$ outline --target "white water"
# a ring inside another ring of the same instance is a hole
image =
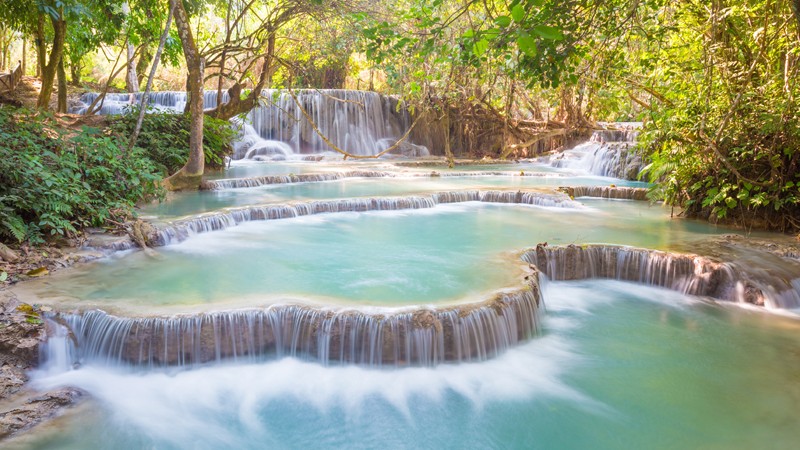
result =
[[[355,155],[365,156],[378,154],[392,146],[404,135],[411,123],[409,114],[404,108],[399,107],[396,99],[373,92],[345,90],[294,90],[295,99],[289,92],[281,90],[263,90],[259,105],[241,118],[232,118],[232,123],[239,133],[239,138],[234,144],[233,159],[270,160],[293,159],[297,155],[318,154],[334,151],[320,134],[340,149]],[[153,92],[149,98],[149,110],[172,113],[183,112],[186,106],[187,96],[185,92]],[[102,101],[99,114],[125,114],[134,106],[139,104],[142,94],[107,94]],[[395,153],[407,156],[426,156],[431,152],[425,147],[404,140],[396,149]],[[74,109],[73,113],[84,114],[91,103],[99,96],[95,93],[88,93],[81,96],[84,106]],[[216,91],[205,91],[204,103],[206,110],[216,107]],[[223,91],[223,101],[227,101],[227,91]],[[312,118],[310,122],[303,113],[303,110]]]
[[[42,389],[73,385],[90,392],[94,414],[85,412],[34,438],[23,448],[364,448],[641,448],[662,449],[702,447],[748,449],[770,442],[772,448],[793,448],[799,433],[790,416],[800,398],[800,392],[791,381],[798,362],[781,353],[800,343],[795,322],[737,309],[723,309],[678,293],[614,281],[551,282],[544,293],[549,302],[544,335],[487,362],[395,370],[373,370],[353,366],[326,367],[289,358],[263,364],[225,365],[186,371],[131,372],[117,368],[90,365],[56,374],[43,372],[33,373],[34,385]]]
[[[112,362],[88,359],[77,369],[71,368],[71,339],[57,333],[46,350],[44,367],[32,377],[41,390],[68,385],[83,388],[92,396],[88,408],[57,423],[53,433],[41,428],[23,448],[597,448],[759,448],[767,442],[777,448],[792,448],[800,438],[794,419],[800,396],[795,377],[800,368],[794,354],[800,346],[798,320],[718,305],[677,293],[615,281],[553,282],[544,293],[548,311],[542,336],[482,362],[386,370],[349,366],[326,366],[291,358],[179,370],[173,368],[133,369]],[[544,241],[555,243],[615,242],[662,248],[723,232],[706,224],[669,220],[665,209],[625,201],[586,200],[587,208],[551,208],[467,203],[411,211],[349,212],[247,224],[197,236],[163,250],[164,260],[145,260],[140,253],[102,262],[89,269],[40,281],[52,292],[76,284],[78,302],[152,312],[158,302],[185,308],[233,297],[246,303],[271,290],[309,297],[326,295],[355,303],[375,300],[418,305],[511,285],[507,252]],[[251,163],[245,169],[270,171],[287,169]],[[386,180],[373,179],[363,184],[378,191]],[[218,220],[227,227],[231,222],[217,214],[198,230]],[[342,187],[340,192],[320,194],[329,199],[352,193]],[[233,189],[209,194],[229,196]]]

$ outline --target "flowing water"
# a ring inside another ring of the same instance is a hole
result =
[[[646,448],[659,449],[692,448],[746,449],[757,448],[794,449],[798,438],[795,414],[800,395],[796,378],[800,370],[800,329],[796,320],[733,307],[715,305],[668,291],[613,281],[551,282],[544,292],[549,304],[542,336],[486,362],[442,365],[432,368],[377,370],[354,366],[326,367],[290,358],[259,364],[232,364],[179,372],[145,371],[87,365],[78,370],[36,377],[38,386],[45,388],[64,384],[82,387],[92,395],[91,404],[18,444],[22,448],[375,448]]]
[[[141,213],[162,229],[156,258],[129,251],[16,286],[21,299],[49,305],[62,312],[32,383],[41,390],[73,385],[90,393],[90,399],[72,412],[7,444],[19,449],[152,448],[485,448],[710,449],[795,448],[800,435],[795,419],[800,398],[800,320],[792,309],[800,304],[800,262],[761,250],[728,251],[732,266],[719,266],[726,276],[744,265],[777,276],[790,293],[766,309],[684,294],[701,290],[686,280],[704,276],[701,260],[639,250],[605,249],[584,244],[613,244],[668,251],[701,251],[721,235],[742,232],[671,217],[671,209],[645,202],[582,197],[587,193],[627,196],[629,191],[573,189],[574,200],[554,189],[569,186],[643,186],[639,183],[603,177],[632,171],[629,158],[606,145],[635,138],[635,131],[601,135],[559,158],[500,165],[456,166],[397,164],[395,159],[369,162],[237,161],[216,176],[213,191],[175,195],[166,203],[146,206]],[[569,268],[563,261],[538,261],[536,255],[575,243],[590,267]],[[404,117],[400,121],[359,133],[376,137],[401,134]],[[524,258],[558,280],[589,275],[620,279],[552,281],[529,270]],[[368,117],[388,114],[381,99],[360,99],[375,107]],[[159,102],[178,109],[180,96],[164,94]],[[783,242],[784,237],[754,232],[753,236]],[[308,109],[328,101],[306,96]],[[350,103],[339,117],[364,109]],[[620,280],[631,280],[678,289],[668,290]],[[312,147],[292,147],[292,155],[310,151]],[[703,292],[723,300],[730,293]],[[524,250],[546,242],[537,253]],[[264,139],[277,138],[261,129]]]

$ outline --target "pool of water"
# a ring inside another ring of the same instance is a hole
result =
[[[176,372],[136,372],[90,366],[60,374],[34,373],[37,387],[77,386],[92,394],[91,404],[8,446],[21,449],[150,448],[170,449],[189,448],[490,448],[641,449],[708,448],[712,449],[795,448],[800,432],[795,419],[800,398],[797,376],[800,371],[800,324],[795,319],[701,301],[668,291],[613,281],[551,282],[544,291],[548,309],[542,336],[487,362],[400,370],[373,370],[356,367],[329,367],[288,359],[255,365],[231,365]]]
[[[606,186],[613,184],[618,186],[647,187],[646,183],[628,181],[596,176],[513,176],[518,173],[511,172],[506,176],[476,176],[429,178],[425,177],[378,178],[349,178],[333,181],[268,185],[252,188],[225,189],[221,190],[179,193],[172,194],[169,201],[144,205],[139,212],[143,217],[167,219],[217,210],[222,208],[282,202],[293,200],[329,199],[370,196],[392,196],[422,194],[448,190],[467,189],[489,190],[506,189],[531,189],[543,187],[574,186]],[[289,172],[281,174],[296,173],[321,173],[310,169],[306,172]],[[367,170],[363,167],[354,166],[353,170]]]
[[[647,203],[586,198],[581,209],[553,208],[471,202],[419,210],[328,214],[261,222],[251,222],[222,231],[195,235],[183,243],[160,248],[156,259],[137,252],[82,266],[21,286],[47,303],[49,299],[66,298],[68,304],[147,311],[156,306],[190,306],[208,309],[236,305],[257,306],[296,298],[339,303],[386,306],[424,304],[480,299],[496,288],[517,286],[520,282],[518,251],[537,244],[608,243],[667,249],[720,231],[706,223],[669,219],[669,209]]]
[[[543,327],[541,335],[488,361],[401,369],[332,366],[286,358],[255,364],[226,363],[185,370],[126,369],[90,363],[73,370],[46,367],[32,374],[35,388],[78,387],[91,394],[87,403],[53,422],[3,445],[20,449],[149,448],[490,448],[641,449],[706,448],[710,449],[795,448],[800,435],[795,419],[800,398],[800,318],[685,296],[679,293],[615,281],[545,282]],[[100,308],[115,313],[142,316],[261,306],[277,302],[310,302],[358,307],[428,305],[483,300],[499,289],[521,285],[520,251],[542,242],[552,245],[602,243],[685,251],[715,247],[707,242],[735,230],[672,217],[668,208],[643,202],[579,198],[579,208],[546,208],[512,204],[458,203],[417,210],[327,214],[242,224],[225,230],[195,235],[178,244],[158,248],[156,257],[130,251],[15,286],[19,298],[64,309]],[[545,176],[487,176],[350,179],[175,195],[167,203],[144,207],[140,214],[162,220],[244,205],[369,196],[398,196],[464,189],[544,189],[564,185],[642,185],[527,163],[496,167],[458,167],[452,170],[540,170]],[[239,163],[214,177],[223,178],[354,170],[386,170],[407,175],[432,169],[397,168],[385,162],[288,163]],[[781,260],[774,255],[754,258],[777,266]],[[749,250],[727,253],[748,262]],[[752,234],[776,240],[772,234]]]

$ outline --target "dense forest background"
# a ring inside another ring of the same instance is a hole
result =
[[[22,241],[72,233],[82,226],[122,219],[140,198],[158,194],[163,176],[171,188],[197,187],[207,163],[219,163],[226,136],[218,122],[244,113],[264,98],[260,93],[267,88],[338,88],[372,90],[399,97],[420,123],[418,133],[435,126],[445,128],[444,153],[454,145],[470,148],[475,155],[501,158],[535,156],[543,139],[577,137],[607,121],[644,121],[639,148],[649,162],[643,175],[654,184],[651,197],[682,208],[687,215],[752,227],[797,232],[800,228],[800,123],[796,106],[800,33],[800,0],[636,0],[392,1],[254,0],[127,0],[0,0],[0,69],[12,70],[20,63],[25,74],[42,80],[35,110],[2,110],[0,134],[0,237]],[[143,113],[142,142],[135,122],[61,132],[59,118],[43,111],[67,112],[71,93],[187,89],[191,100],[185,118],[161,119]],[[202,111],[203,90],[229,90],[232,100],[211,111]],[[86,175],[89,159],[116,176],[119,186],[95,192],[105,182],[101,172]],[[174,128],[175,141],[154,143],[146,138]],[[80,148],[99,145],[107,151],[104,157],[82,154]],[[66,184],[76,191],[52,199],[53,186]],[[77,191],[88,199],[68,203]],[[124,199],[107,192],[114,188],[125,192]],[[91,214],[80,210],[94,204]]]

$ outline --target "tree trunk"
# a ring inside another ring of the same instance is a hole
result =
[[[0,28],[0,70],[5,71],[8,51],[8,43],[6,37],[6,28]]]
[[[127,45],[127,59],[126,82],[126,91],[129,93],[135,93],[139,91],[139,78],[137,75],[137,71],[135,55],[135,48],[133,44],[129,42]]]
[[[800,0],[793,0],[791,4],[794,15],[797,22],[798,27],[800,30]]]
[[[143,43],[140,52],[140,57],[138,62],[136,65],[136,71],[138,79],[137,84],[139,87],[145,79],[149,65],[150,60],[154,57],[149,46],[147,43]]]
[[[26,49],[27,45],[27,37],[23,35],[22,42],[22,53],[21,66],[22,74],[26,76],[27,57],[27,53]]]
[[[225,20],[226,32],[225,45],[222,51],[218,74],[217,92],[216,99],[215,116],[220,119],[219,115],[222,110],[222,94],[228,46],[229,45],[232,31],[230,21],[231,12],[233,4],[230,1],[226,10],[226,16]]]
[[[204,171],[203,131],[204,109],[203,74],[204,64],[196,46],[192,33],[189,19],[182,2],[178,0],[170,0],[170,6],[173,10],[176,25],[183,49],[188,71],[188,106],[190,117],[189,158],[185,166],[164,181],[165,186],[171,190],[198,189],[200,185]]]
[[[165,44],[171,25],[173,14],[172,8],[170,7],[167,18],[165,27],[160,39],[159,43],[151,68],[144,93],[141,97],[139,113],[134,131],[127,148],[127,152],[130,152],[133,147],[134,147],[141,129],[145,113],[147,108],[147,104],[152,86],[152,84]]]
[[[36,77],[41,77],[44,68],[46,64],[46,49],[44,25],[44,14],[39,14],[37,18],[37,26],[35,34],[35,44],[37,56]]]
[[[71,84],[76,87],[80,86],[81,80],[81,76],[82,66],[79,62],[70,64]]]
[[[58,84],[58,92],[57,97],[58,101],[57,106],[57,113],[67,113],[67,84],[66,73],[64,65],[64,56],[62,53],[62,58],[60,58],[57,66]]]
[[[57,67],[63,54],[66,31],[66,24],[62,10],[57,18],[51,16],[51,20],[54,32],[53,43],[48,63],[42,69],[42,85],[39,97],[37,103],[37,107],[47,109],[52,93]],[[40,64],[44,59],[44,54],[42,54]],[[40,24],[43,30],[43,20]],[[42,47],[44,47],[44,43],[42,39]],[[44,48],[41,52],[44,53]]]
[[[237,115],[248,112],[257,106],[262,90],[270,87],[272,78],[278,66],[273,63],[276,41],[275,34],[273,31],[268,38],[267,52],[264,57],[264,62],[262,66],[262,71],[258,82],[245,99],[241,99],[241,94],[243,87],[239,82],[235,83],[228,89],[229,101],[224,104],[220,104],[213,110],[207,113],[219,119],[228,120]]]

